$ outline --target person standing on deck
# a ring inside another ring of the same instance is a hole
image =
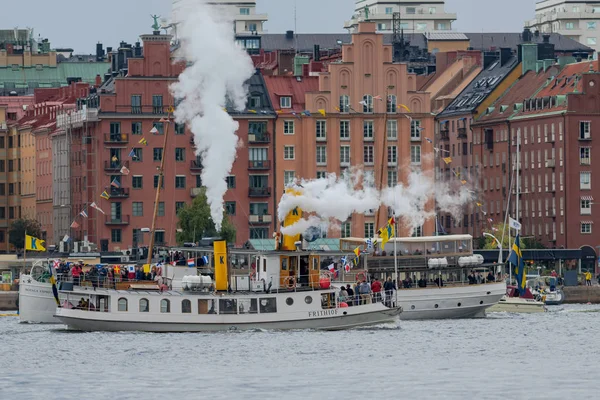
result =
[[[386,306],[391,307],[392,303],[392,301],[393,291],[396,290],[396,286],[393,281],[391,277],[388,277],[386,281],[383,286],[385,294],[385,302]]]

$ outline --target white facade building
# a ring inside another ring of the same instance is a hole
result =
[[[526,21],[526,25],[533,31],[538,31],[542,33],[557,33],[577,41],[592,48],[597,51],[600,49],[600,1],[584,0],[542,0],[537,2],[535,19],[530,21]]]
[[[405,33],[422,33],[440,31],[448,31],[452,29],[452,24],[456,19],[456,13],[447,13],[444,8],[446,1],[401,0],[393,1],[377,0],[355,0],[355,12],[350,21],[346,21],[344,28],[354,33],[358,26],[358,22],[367,19],[377,24],[377,31],[388,33],[393,31],[393,14],[400,11],[401,21],[401,26]]]
[[[268,19],[267,14],[256,14],[256,1],[232,0],[212,0],[207,3],[218,7],[224,13],[228,13],[234,22],[233,28],[236,35],[259,35],[264,33],[263,25]],[[173,14],[177,15],[176,11],[182,3],[190,2],[192,0],[172,0],[173,8]]]

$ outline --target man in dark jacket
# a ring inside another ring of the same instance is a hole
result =
[[[391,307],[392,303],[392,301],[393,291],[396,290],[396,286],[394,281],[389,276],[383,286],[385,294],[385,302],[386,306]]]

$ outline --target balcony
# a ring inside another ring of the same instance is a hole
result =
[[[270,197],[271,195],[271,188],[269,187],[250,187],[249,190],[249,197]]]
[[[263,133],[257,134],[249,133],[248,138],[248,143],[251,144],[267,144],[271,142],[271,137],[269,133]]]
[[[193,199],[194,198],[200,195],[203,189],[203,188],[200,187],[190,188],[190,195]]]
[[[579,137],[578,138],[579,141],[591,141],[592,139],[590,134],[588,133],[580,133]]]
[[[115,107],[116,113],[123,114],[130,114],[142,116],[162,115],[166,115],[168,110],[169,106],[159,105],[118,105]],[[111,113],[110,111],[106,113]]]
[[[467,139],[468,136],[467,135],[466,127],[459,127],[458,129],[458,133],[457,135],[458,139]]]
[[[110,192],[110,197],[113,198],[128,198],[129,196],[129,188],[119,188],[111,187]]]
[[[107,145],[124,145],[128,144],[129,140],[129,135],[120,133],[116,133],[118,134],[104,134],[104,144]]]
[[[249,218],[249,222],[255,224],[267,223],[271,223],[272,221],[272,216],[270,215],[250,215]]]
[[[545,167],[548,168],[555,168],[555,159],[549,159],[545,161]]]
[[[190,163],[190,169],[193,174],[198,174],[202,172],[203,167],[202,163],[197,160],[192,160]]]
[[[421,135],[411,135],[410,140],[412,142],[422,142],[422,138]]]
[[[447,129],[443,129],[441,130],[440,131],[440,140],[443,141],[449,141],[449,130]]]
[[[248,169],[251,170],[270,170],[271,168],[271,162],[268,160],[251,160],[248,165]]]
[[[121,163],[120,161],[105,161],[104,164],[104,171],[106,172],[115,173],[119,173],[120,171],[123,166],[127,168],[129,168],[129,161],[125,161]]]
[[[113,218],[112,216],[108,215],[105,218],[105,224],[108,225],[114,225],[112,226],[119,225],[129,225],[130,218],[129,215],[121,215],[120,218]]]

